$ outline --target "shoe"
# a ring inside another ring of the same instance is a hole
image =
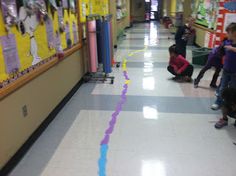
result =
[[[221,119],[215,124],[215,128],[218,129],[224,128],[223,127],[228,125],[228,120],[226,120],[222,118],[223,119]]]
[[[194,88],[198,88],[198,84],[196,79],[194,79]]]
[[[177,81],[181,79],[181,77],[180,76],[176,76],[172,78],[173,81]]]
[[[216,110],[215,111],[220,109],[220,105],[219,105],[215,103],[215,105],[214,103],[211,107],[212,110]]]
[[[174,80],[172,81],[177,81],[175,80],[180,79],[176,76],[170,79]]]
[[[179,79],[175,80],[175,81],[179,83],[183,83],[186,82],[184,78],[185,77],[179,77]]]
[[[210,84],[210,87],[214,89],[217,89],[219,87],[215,84]]]
[[[183,77],[184,81],[188,82],[192,82],[193,81],[191,77],[187,76],[185,76]]]

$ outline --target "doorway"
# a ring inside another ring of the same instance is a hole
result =
[[[152,21],[150,20],[157,21],[159,19],[158,10],[158,0],[145,0],[145,15],[146,21]]]

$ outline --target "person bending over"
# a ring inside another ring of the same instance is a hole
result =
[[[208,57],[208,60],[206,64],[201,70],[198,75],[197,78],[194,79],[194,88],[197,88],[200,81],[203,77],[206,71],[212,68],[213,67],[215,68],[215,72],[212,78],[210,85],[211,88],[217,88],[217,80],[221,71],[221,70],[223,67],[223,58],[225,54],[225,50],[224,47],[227,43],[227,39],[228,38],[224,39],[219,47],[213,48],[211,52]]]

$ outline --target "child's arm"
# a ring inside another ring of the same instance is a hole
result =
[[[180,54],[178,57],[179,62],[182,62],[183,64],[183,66],[176,72],[179,74],[180,74],[189,66],[189,62],[182,56]]]
[[[225,48],[234,52],[236,52],[236,47],[235,47],[228,45],[226,46],[225,47]]]
[[[173,67],[175,72],[177,73],[178,71],[178,67],[176,65],[172,64],[169,65]]]
[[[170,57],[169,65],[173,67],[175,72],[177,72],[178,68],[172,61],[172,59]]]

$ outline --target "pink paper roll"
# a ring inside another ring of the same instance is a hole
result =
[[[89,46],[89,50],[90,62],[89,71],[93,73],[97,72],[98,63],[97,58],[98,60],[97,51],[97,45],[96,28],[96,20],[91,20],[93,21],[88,21],[88,30]]]

